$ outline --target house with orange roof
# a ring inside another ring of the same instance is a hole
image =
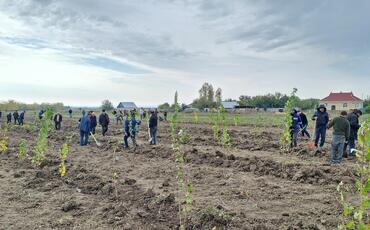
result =
[[[320,104],[324,104],[327,108],[329,110],[347,110],[347,111],[355,109],[362,109],[363,107],[363,100],[357,97],[351,92],[343,92],[335,93],[331,92],[330,95],[320,100]]]

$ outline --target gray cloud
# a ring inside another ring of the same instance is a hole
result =
[[[278,76],[295,73],[290,78],[295,78],[298,73],[303,73],[315,69],[315,75],[330,73],[347,74],[360,77],[370,72],[366,61],[370,56],[370,28],[367,24],[370,20],[370,2],[365,0],[354,1],[334,0],[293,1],[285,0],[213,0],[168,0],[162,1],[150,0],[136,1],[66,0],[62,1],[52,0],[0,0],[0,14],[20,22],[30,32],[9,35],[6,30],[0,27],[1,36],[8,38],[10,42],[36,39],[53,48],[77,53],[110,54],[134,62],[164,70],[174,70],[196,81],[211,80],[222,82],[227,78],[247,79],[249,83],[254,76],[265,77],[265,81]]]

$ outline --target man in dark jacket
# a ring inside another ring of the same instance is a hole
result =
[[[301,131],[302,129],[301,133],[304,138],[305,134],[308,138],[310,138],[310,134],[309,133],[307,130],[308,126],[308,121],[307,116],[302,112],[304,111],[299,111],[299,115],[302,123],[301,126]]]
[[[109,122],[109,117],[107,113],[106,114],[105,110],[102,110],[102,114],[100,114],[99,119],[99,123],[102,127],[102,135],[105,136],[105,135],[108,130],[108,126],[110,121]]]
[[[44,110],[40,110],[39,114],[38,115],[40,120],[43,118],[44,114]]]
[[[359,110],[355,109],[354,111],[349,114],[348,113],[347,120],[349,121],[350,125],[350,133],[348,141],[348,145],[346,144],[344,148],[344,152],[343,156],[346,157],[347,157],[347,148],[349,145],[348,156],[350,157],[354,157],[355,155],[355,147],[356,149],[355,143],[357,139],[358,133],[358,131],[360,127],[359,118],[362,114],[363,113]]]
[[[124,146],[125,148],[129,148],[128,142],[128,138],[131,138],[133,143],[134,149],[135,151],[136,147],[136,128],[137,122],[135,117],[135,113],[136,112],[132,111],[130,117],[127,115],[124,123]]]
[[[10,124],[12,121],[12,115],[13,114],[9,113],[7,115],[7,124]]]
[[[88,115],[84,116],[80,118],[80,145],[82,146],[86,146],[88,144],[88,140],[90,131],[90,122],[91,124],[90,118],[91,114],[89,112]]]
[[[329,121],[329,116],[327,112],[326,113],[326,109],[325,105],[320,105],[314,115],[312,119],[315,120],[316,120],[315,131],[315,147],[319,149],[316,150],[320,152],[325,143],[326,133],[326,128]],[[320,140],[320,144],[319,142]]]
[[[19,116],[18,111],[16,111],[13,113],[14,123],[15,124],[19,123]]]
[[[91,114],[90,121],[91,121],[90,125],[90,129],[93,134],[95,134],[95,132],[97,124],[97,120],[96,116],[94,112],[91,112]]]
[[[335,118],[328,124],[327,128],[329,129],[333,126],[333,137],[332,141],[331,160],[331,164],[337,164],[341,162],[342,160],[344,148],[345,143],[348,141],[350,129],[350,125],[347,119],[346,120],[347,113],[346,111],[342,111],[340,116]]]
[[[60,113],[56,113],[58,114],[55,114],[54,119],[53,119],[55,124],[55,128],[56,130],[60,130],[61,126],[61,123],[63,118],[61,114]]]
[[[300,117],[298,113],[298,109],[294,109],[291,114],[292,118],[291,135],[291,147],[297,147],[297,143],[298,135],[300,128],[300,127],[302,123]]]
[[[68,112],[69,113],[69,117],[72,118],[72,114],[73,112],[71,108],[70,108]]]
[[[19,125],[23,125],[24,124],[25,112],[26,111],[22,111],[19,116]]]
[[[150,141],[150,145],[156,145],[157,143],[157,133],[158,119],[157,114],[153,111],[151,111],[151,115],[149,119],[149,125]]]

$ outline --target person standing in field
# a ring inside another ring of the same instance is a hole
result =
[[[62,119],[63,119],[61,114],[59,112],[56,114],[55,115],[53,119],[55,124],[55,128],[56,130],[60,130],[61,126]]]
[[[97,124],[97,120],[96,116],[94,112],[91,112],[91,114],[90,121],[91,121],[90,125],[90,129],[92,134],[95,134]]]
[[[140,120],[143,120],[144,118],[144,112],[143,108],[140,108],[139,112],[140,116]]]
[[[89,111],[88,115],[85,116],[85,115],[80,118],[80,146],[86,146],[88,144],[88,140],[90,131],[90,124],[91,122],[90,117],[91,115]]]
[[[15,124],[19,123],[19,115],[17,110],[13,113],[14,123]]]
[[[72,114],[73,112],[71,108],[70,108],[68,112],[69,114],[69,118],[72,118]]]
[[[346,157],[347,157],[347,148],[349,145],[348,156],[351,158],[355,157],[355,151],[356,147],[355,143],[357,139],[358,135],[358,131],[360,127],[359,118],[362,114],[363,113],[359,110],[355,109],[354,111],[348,114],[347,119],[349,121],[350,125],[350,133],[348,141],[348,145],[346,144],[344,148],[344,152],[343,156]]]
[[[149,125],[150,141],[150,145],[156,145],[157,143],[157,135],[158,119],[157,114],[153,111],[151,111],[151,115],[149,119]]]
[[[19,123],[18,121],[19,125],[23,126],[24,122],[25,115],[25,111],[22,111],[19,116]]]
[[[105,110],[102,110],[102,114],[100,114],[99,119],[99,123],[102,127],[102,135],[105,136],[107,131],[108,131],[108,127],[110,120],[109,122],[109,117],[107,113],[106,114]]]
[[[128,142],[128,138],[132,138],[131,139],[133,143],[134,151],[136,148],[136,128],[137,122],[135,116],[135,112],[133,111],[131,111],[130,119],[128,115],[127,114],[124,124],[124,148],[129,148]]]
[[[12,115],[13,114],[9,113],[7,115],[7,124],[10,124],[12,121]]]
[[[300,117],[298,113],[298,109],[294,109],[291,114],[292,118],[291,135],[291,147],[297,147],[297,141],[300,128],[300,127],[302,123]]]
[[[167,121],[168,112],[166,111],[164,111],[164,121]]]
[[[339,117],[335,117],[327,126],[328,129],[333,128],[332,151],[331,149],[331,164],[339,164],[342,160],[345,142],[346,144],[348,141],[349,136],[350,132],[350,124],[348,120],[346,119],[347,113],[346,111],[342,111]]]
[[[0,120],[1,122],[2,115],[2,111],[0,111]]]
[[[143,119],[145,120],[147,115],[147,111],[145,109],[143,112]]]
[[[42,110],[41,109],[38,115],[40,120],[42,119],[44,115],[44,111]]]
[[[302,123],[301,126],[301,134],[304,138],[305,134],[309,139],[310,137],[310,135],[308,131],[307,132],[308,125],[308,121],[307,117],[304,113],[303,111],[299,111],[299,115]]]
[[[323,145],[324,147],[326,136],[326,128],[329,121],[329,116],[326,109],[325,105],[320,105],[317,109],[317,110],[313,116],[312,120],[316,120],[315,131],[315,147],[317,148],[317,152],[321,152],[322,150]]]

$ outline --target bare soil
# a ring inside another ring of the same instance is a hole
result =
[[[159,145],[153,147],[147,143],[148,135],[145,122],[139,129],[137,151],[122,149],[123,136],[121,125],[111,125],[107,137],[96,136],[103,145],[99,148],[90,138],[90,146],[80,147],[76,120],[67,120],[63,122],[61,131],[51,131],[49,138],[49,148],[47,159],[41,167],[36,167],[31,164],[29,159],[20,160],[17,156],[19,142],[23,138],[28,140],[27,154],[31,154],[37,138],[37,129],[14,126],[9,131],[10,148],[8,152],[0,155],[0,229],[179,229],[176,165],[171,147],[169,125],[162,122],[159,127]],[[354,179],[354,161],[346,161],[335,167],[328,165],[329,143],[327,143],[323,154],[315,157],[307,146],[308,140],[300,138],[300,147],[289,153],[282,153],[279,148],[280,128],[258,128],[251,126],[231,127],[232,149],[226,150],[218,143],[214,142],[211,127],[204,124],[182,124],[179,126],[190,134],[190,143],[183,145],[187,158],[187,170],[191,173],[194,189],[194,207],[187,224],[188,229],[235,229],[335,229],[340,221],[341,209],[337,199],[336,185],[341,181],[352,183]],[[62,145],[70,135],[74,135],[67,164],[67,174],[63,179],[58,175],[59,153]]]

